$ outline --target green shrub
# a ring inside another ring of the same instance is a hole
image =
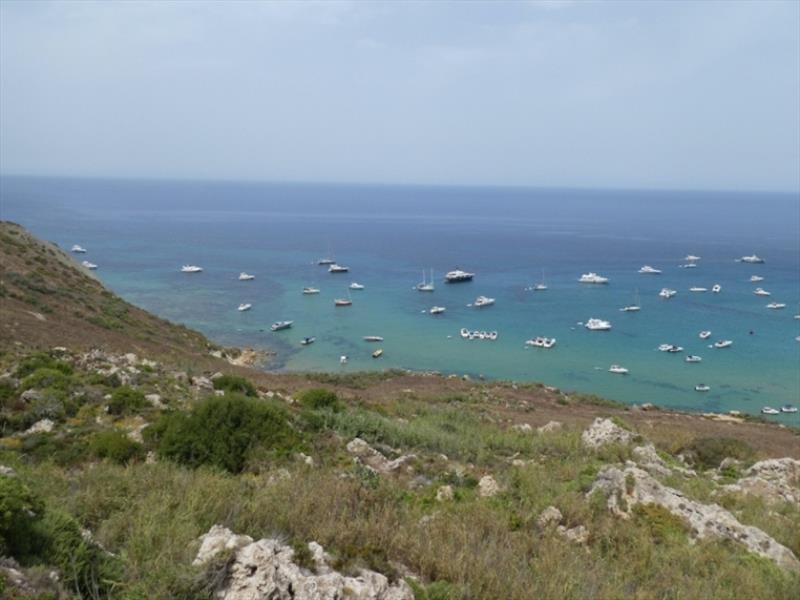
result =
[[[149,438],[155,438],[160,455],[191,467],[206,465],[220,468],[235,473],[242,472],[249,456],[257,449],[276,455],[287,455],[299,445],[299,437],[290,426],[286,414],[282,408],[272,403],[235,395],[227,395],[222,397],[212,397],[199,404],[189,413],[170,413],[164,416],[153,426],[145,430]]]
[[[219,390],[223,390],[227,392],[240,393],[246,396],[253,397],[257,397],[257,392],[255,386],[248,380],[242,377],[230,375],[224,375],[213,380],[214,389]]]
[[[72,383],[71,377],[60,370],[47,367],[41,367],[26,377],[21,383],[21,389],[38,389],[51,388],[65,391],[69,389]]]
[[[438,581],[431,583],[426,586],[411,578],[407,578],[406,581],[410,586],[414,594],[415,600],[453,600],[459,596],[453,585],[444,581]]]
[[[112,391],[112,397],[108,405],[108,412],[113,415],[131,414],[147,406],[144,393],[129,386],[122,386]]]
[[[683,542],[689,530],[689,528],[683,520],[673,514],[666,508],[660,505],[654,504],[638,504],[633,507],[633,512],[637,520],[646,526],[654,542],[658,544],[666,542],[672,539]]]
[[[17,477],[0,476],[0,555],[9,554],[13,557],[18,558],[28,554],[31,550],[30,546],[34,537],[34,525],[40,518],[44,508],[42,501]]]
[[[743,441],[732,438],[696,438],[683,451],[691,458],[696,466],[703,469],[717,468],[725,458],[732,458],[743,461],[752,460],[755,454],[753,448]]]
[[[142,445],[128,438],[124,433],[117,431],[108,431],[95,434],[92,438],[89,444],[89,449],[96,457],[110,460],[119,464],[125,464],[135,459],[141,458],[144,453],[144,449]]]
[[[330,410],[337,413],[341,408],[338,398],[335,392],[326,389],[316,388],[304,391],[300,394],[298,399],[301,405],[312,410]]]
[[[14,398],[16,394],[16,388],[10,381],[4,380],[0,382],[0,408],[4,408],[10,400]]]
[[[63,361],[58,360],[43,352],[39,352],[31,355],[22,360],[18,366],[16,372],[16,376],[20,378],[26,377],[38,369],[45,368],[59,371],[66,375],[72,374],[73,370],[71,365]]]

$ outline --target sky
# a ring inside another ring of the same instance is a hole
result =
[[[0,174],[488,185],[800,191],[800,1],[692,2],[254,2],[60,2],[0,0]]]

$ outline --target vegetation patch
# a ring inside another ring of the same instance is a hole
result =
[[[213,382],[214,389],[229,392],[242,394],[246,396],[253,397],[257,397],[257,391],[254,385],[248,380],[242,377],[231,375],[223,375],[214,379]]]
[[[684,448],[683,452],[697,467],[705,470],[719,467],[721,462],[726,458],[733,458],[745,462],[753,460],[755,453],[752,447],[742,440],[724,437],[715,437],[711,438],[697,438]]]

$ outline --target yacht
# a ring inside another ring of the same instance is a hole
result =
[[[315,287],[304,287],[302,293],[306,295],[311,295],[321,293],[319,289]]]
[[[446,308],[441,306],[433,306],[429,311],[430,315],[435,315],[444,313],[446,310]]]
[[[372,357],[375,358],[380,358],[383,354],[384,353],[383,349],[377,349],[372,353]]]
[[[620,311],[625,312],[637,312],[641,309],[640,305],[638,289],[635,294],[634,303],[626,306],[620,309]]]
[[[689,355],[685,358],[685,362],[690,363],[698,363],[702,361],[702,357],[695,355]]]
[[[365,289],[365,286],[356,282],[352,282],[349,287],[349,289],[354,290],[361,290]]]
[[[763,296],[769,296],[772,294],[760,287],[758,287],[752,292],[756,295]]]
[[[545,291],[549,288],[548,287],[545,282],[545,279],[544,270],[542,270],[542,278],[540,282],[536,284],[531,288],[529,288],[533,291]]]
[[[195,265],[183,265],[181,268],[181,272],[186,273],[198,273],[203,271],[204,270],[200,267]]]
[[[653,266],[648,265],[644,265],[644,266],[640,268],[638,272],[641,274],[661,274],[662,272],[661,270],[651,267]]]
[[[591,318],[583,325],[588,329],[594,331],[606,331],[611,330],[612,326],[610,322],[605,320],[595,318]]]
[[[367,342],[381,342],[385,339],[381,336],[367,335],[369,336],[364,336],[362,339]]]
[[[710,386],[701,383],[694,386],[695,391],[702,392],[707,392],[711,390]]]
[[[81,265],[87,269],[92,270],[98,269],[98,265],[95,264],[85,260],[83,261],[82,261]]]
[[[334,263],[330,265],[328,269],[329,273],[345,273],[349,271],[349,267],[340,265],[336,264],[338,263]]]
[[[690,292],[701,293],[707,292],[708,290],[707,288],[703,287],[694,286],[689,289]]]
[[[431,274],[430,281],[427,282],[425,272],[423,269],[422,277],[422,281],[415,286],[415,290],[423,292],[433,292],[435,289],[433,278],[433,271],[431,268]]]
[[[752,264],[762,264],[766,261],[754,254],[750,256],[744,256],[739,259],[739,262],[747,263]]]
[[[556,338],[550,338],[538,336],[537,337],[530,339],[525,342],[525,345],[535,347],[548,349],[553,348],[556,344]]]
[[[709,338],[712,334],[712,332],[708,330],[704,330],[699,333],[699,338],[704,340]]]
[[[756,275],[752,275],[749,280],[750,282],[754,283],[764,281],[764,277]]]
[[[722,340],[714,343],[713,346],[715,348],[727,348],[733,345],[733,342],[730,340]]]
[[[671,298],[677,294],[677,291],[667,288],[661,288],[663,289],[659,292],[659,296],[663,298],[667,299]]]
[[[780,410],[784,413],[796,413],[798,412],[798,408],[792,405],[786,405],[782,406]]]
[[[629,371],[628,369],[619,365],[614,364],[614,365],[609,366],[611,367],[607,370],[611,373],[616,374],[626,375],[630,372]]]
[[[342,307],[351,306],[352,304],[352,300],[348,298],[349,299],[336,299],[335,298],[334,303],[336,307]]]
[[[243,281],[247,281],[254,280],[256,276],[247,273],[245,272],[241,272],[238,277],[238,280]]]
[[[317,262],[318,265],[326,266],[335,264],[335,260],[331,258],[327,257],[326,257],[319,259]]]
[[[766,308],[771,309],[782,309],[786,307],[786,303],[772,302],[768,304],[767,303]]]
[[[609,282],[608,278],[602,276],[594,272],[590,272],[581,275],[578,281],[581,283],[594,284],[606,284]]]
[[[479,308],[493,305],[495,303],[495,299],[484,296],[480,296],[472,303],[472,307]]]
[[[763,414],[772,415],[776,415],[780,413],[780,411],[771,407],[767,406],[764,406],[761,410],[762,415]]]
[[[287,329],[293,325],[293,321],[277,321],[271,325],[271,330],[274,332]]]
[[[447,273],[445,277],[445,283],[454,283],[470,281],[474,278],[475,273],[470,273],[459,269],[457,269]]]
[[[711,291],[714,293],[719,293],[721,292],[721,288],[720,284],[714,284]]]
[[[71,251],[71,252],[78,253],[86,253],[87,251],[86,249],[77,244],[76,244],[72,246]]]
[[[690,254],[684,258],[685,261],[690,262],[695,262],[701,260],[701,257]]]
[[[661,344],[657,349],[662,352],[674,353],[678,353],[683,351],[683,347],[670,344]]]
[[[300,344],[306,346],[311,344],[315,342],[316,340],[317,339],[313,336],[309,336],[311,337],[305,337],[301,340]]]
[[[241,313],[242,312],[249,310],[252,308],[252,304],[248,303],[243,303],[239,305],[238,309]]]
[[[692,268],[697,268],[697,264],[693,263],[688,263],[680,265],[680,268],[685,268],[683,269]]]

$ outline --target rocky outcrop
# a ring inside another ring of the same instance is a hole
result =
[[[697,476],[694,470],[677,465],[669,465],[660,457],[652,442],[642,446],[638,446],[632,450],[632,454],[636,463],[642,468],[647,471],[652,475],[669,476],[675,472],[690,477]]]
[[[537,525],[540,529],[545,529],[551,526],[558,525],[562,520],[563,516],[560,510],[553,506],[549,506],[541,512],[536,521]]]
[[[537,432],[541,434],[550,433],[554,432],[559,431],[563,428],[563,424],[558,421],[550,421],[544,425],[537,428]]]
[[[733,541],[742,545],[749,551],[773,561],[783,568],[800,571],[800,562],[790,550],[780,544],[760,529],[740,523],[730,512],[715,504],[704,504],[692,500],[679,491],[663,485],[643,469],[630,462],[623,468],[608,466],[601,471],[588,494],[601,493],[606,496],[609,510],[620,517],[628,518],[634,505],[640,504],[656,504],[665,508],[674,515],[684,520],[690,527],[693,536],[699,538],[716,537]]]
[[[370,446],[367,442],[360,438],[355,438],[347,444],[346,448],[349,453],[353,455],[355,460],[360,464],[377,473],[384,474],[388,474],[396,471],[416,458],[414,454],[400,456],[399,458],[392,460],[387,459],[383,454]]]
[[[745,472],[744,477],[734,484],[723,486],[723,490],[730,492],[747,494],[760,497],[770,503],[785,502],[796,504],[800,503],[800,461],[792,458],[783,458],[760,461],[754,464]]]
[[[500,492],[500,487],[494,478],[490,475],[485,475],[479,480],[478,487],[478,492],[481,497],[490,497],[494,496]]]
[[[52,432],[56,424],[50,419],[45,418],[40,420],[35,423],[30,427],[19,435],[24,437],[25,436],[44,433],[48,433]]]
[[[299,566],[294,561],[294,549],[275,539],[262,539],[254,543],[249,536],[236,535],[226,528],[216,525],[207,534],[201,537],[201,547],[193,564],[202,566],[223,550],[233,551],[233,560],[229,563],[223,586],[216,592],[216,597],[225,600],[339,600],[345,598],[355,600],[414,600],[414,595],[410,587],[402,580],[391,584],[383,574],[362,569],[357,577],[343,576],[328,565],[329,558],[322,547],[315,542],[308,543],[308,547],[314,567],[314,572]]]
[[[533,429],[531,425],[527,423],[519,423],[521,424],[516,424],[512,426],[512,430],[519,433],[532,433]]]
[[[568,528],[561,525],[557,527],[556,532],[567,541],[577,545],[585,545],[589,539],[589,531],[585,526],[581,525],[572,528]]]
[[[609,419],[598,417],[587,430],[582,433],[582,441],[589,448],[596,449],[611,443],[624,444],[630,443],[634,437],[633,433],[617,425]]]

